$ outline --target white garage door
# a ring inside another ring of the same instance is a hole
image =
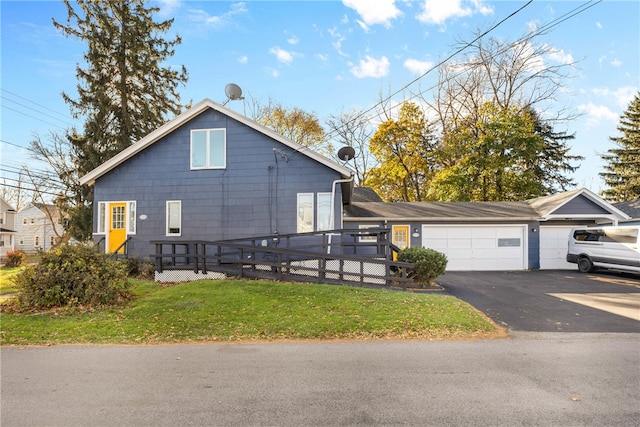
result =
[[[577,265],[566,262],[566,257],[568,245],[568,237],[572,227],[562,226],[558,227],[550,226],[540,227],[540,269],[566,269],[575,270]]]
[[[526,268],[525,231],[526,226],[503,226],[497,225],[485,226],[423,225],[422,246],[437,250],[445,254],[448,258],[447,271],[479,271],[522,270]]]

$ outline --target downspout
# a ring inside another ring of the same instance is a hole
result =
[[[330,230],[333,230],[335,226],[335,196],[337,184],[342,183],[352,182],[354,179],[354,175],[352,175],[347,179],[342,179],[334,180],[332,184],[331,203],[331,211]],[[329,254],[331,250],[332,238],[333,233],[330,233],[328,237],[328,242],[327,253]]]

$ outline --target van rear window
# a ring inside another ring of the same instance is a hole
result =
[[[600,241],[604,234],[602,230],[575,230],[573,238],[578,241],[585,241],[596,242]]]
[[[576,230],[573,236],[576,241],[595,242],[633,243],[634,245],[638,240],[638,229],[630,228],[615,228],[617,229],[604,230],[600,229],[590,230]]]

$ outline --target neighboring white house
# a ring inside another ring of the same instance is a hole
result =
[[[15,248],[21,250],[26,253],[35,253],[41,250],[48,250],[59,242],[64,233],[60,211],[56,206],[36,203],[31,203],[16,213],[15,221],[15,229],[17,233],[15,245]]]
[[[15,220],[16,210],[3,199],[0,197],[0,259],[4,257],[7,252],[14,250],[16,232],[15,229]]]

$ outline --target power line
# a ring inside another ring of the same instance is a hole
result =
[[[54,193],[49,191],[36,189],[37,188],[27,188],[23,186],[19,186],[3,183],[2,186],[6,187],[19,189],[21,190],[34,192],[38,193],[51,195],[56,196],[60,196],[62,192]]]
[[[10,110],[23,115],[30,118],[34,119],[49,125],[54,126],[60,129],[65,130],[66,128],[39,118],[26,113],[7,106],[3,104],[2,107],[3,108]]]
[[[44,109],[54,113],[60,116],[66,120],[72,119],[68,115],[64,114],[45,106],[34,101],[30,99],[15,93],[3,88],[1,90],[6,93],[26,101],[34,105],[36,105]]]
[[[70,123],[52,115],[38,110],[34,108],[11,99],[4,96],[0,95],[0,98],[13,103],[27,109],[43,115],[47,117],[51,118],[55,120],[58,120],[69,126],[73,126],[74,125]]]

